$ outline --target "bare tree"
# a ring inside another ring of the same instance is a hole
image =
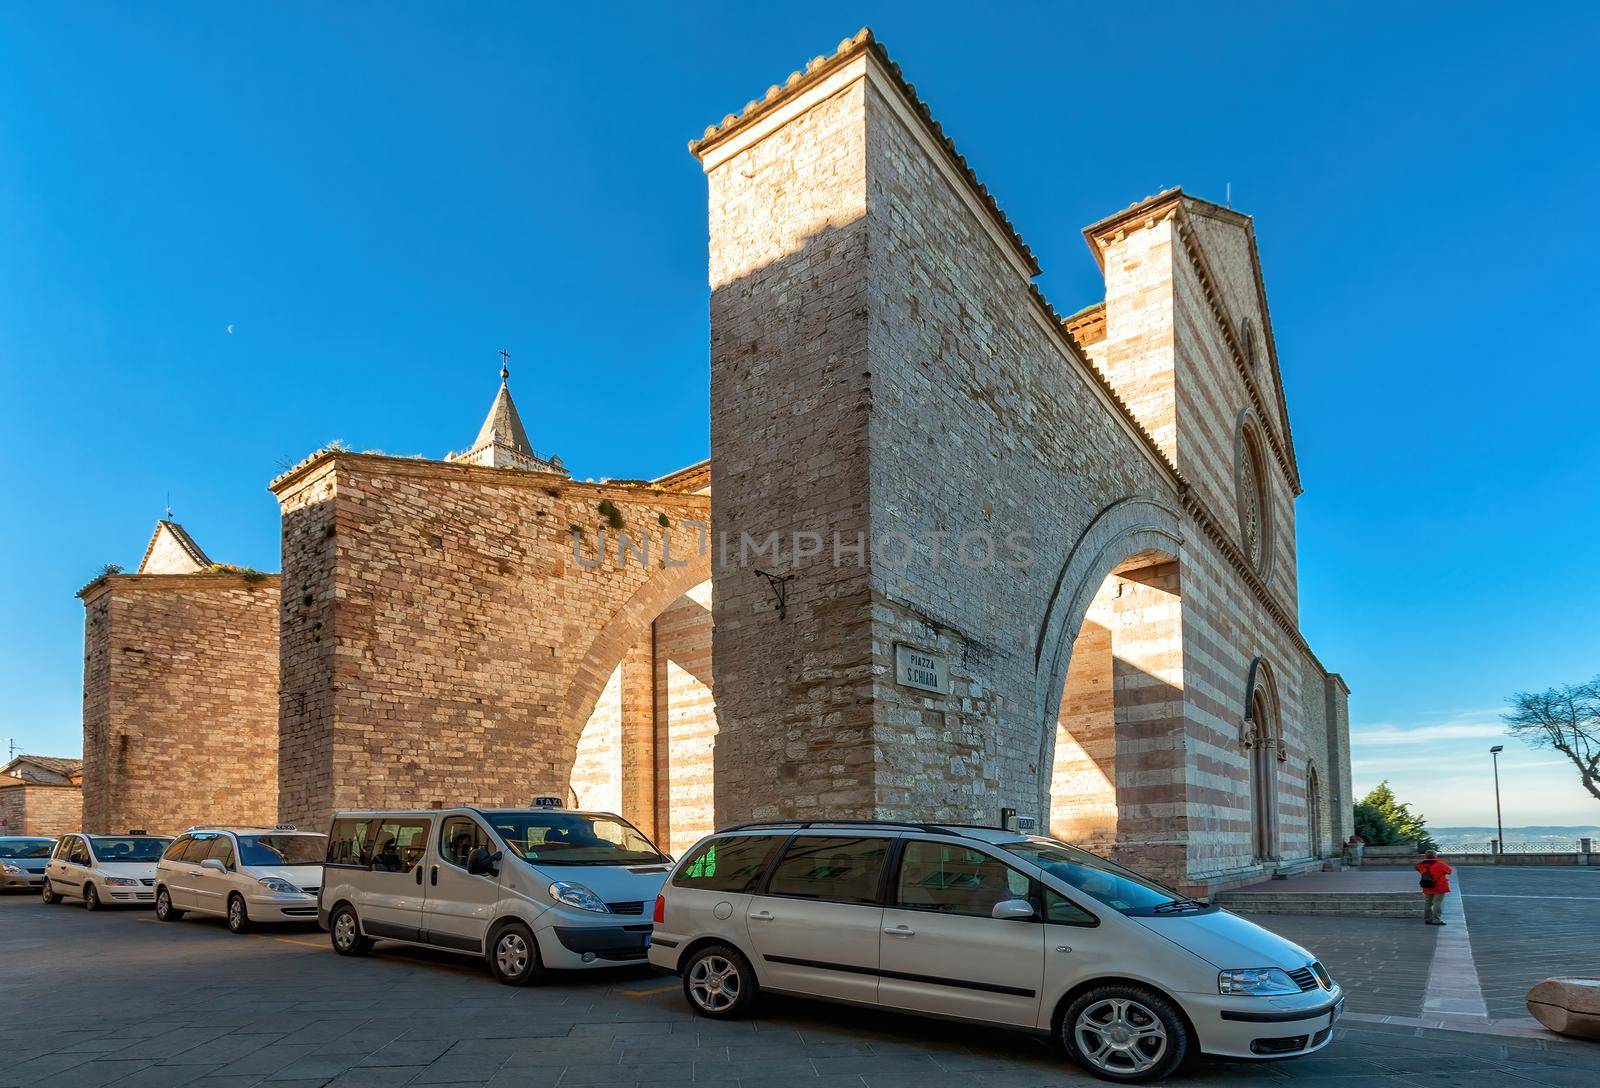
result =
[[[1512,710],[1503,716],[1510,733],[1535,747],[1551,748],[1567,756],[1577,767],[1584,788],[1600,800],[1600,676],[1586,683],[1566,685],[1535,693],[1520,692],[1511,697]]]

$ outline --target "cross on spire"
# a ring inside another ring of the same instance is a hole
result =
[[[500,374],[503,384],[508,383],[509,373],[509,362],[510,354],[507,350],[502,348],[498,353],[502,358],[502,365]]]

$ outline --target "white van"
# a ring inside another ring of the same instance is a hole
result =
[[[843,821],[745,824],[702,840],[687,854],[656,901],[649,962],[681,975],[689,1005],[705,1017],[730,1018],[748,1014],[758,989],[1002,1026],[1058,1037],[1075,1060],[1104,1079],[1133,1082],[1165,1078],[1199,1053],[1236,1058],[1279,1058],[1312,1053],[1327,1044],[1344,1003],[1341,989],[1308,951],[1238,916],[1189,898],[1111,862],[1046,837],[989,828]]]
[[[459,809],[336,813],[330,831],[317,917],[339,954],[364,956],[380,938],[485,956],[499,981],[518,986],[537,981],[545,968],[582,968],[645,962],[652,927],[646,913],[673,861],[630,824],[615,814],[544,808],[517,810]]]
[[[326,841],[322,834],[301,832],[289,824],[271,828],[241,827],[191,828],[172,843],[156,866],[155,915],[161,921],[179,921],[187,911],[224,917],[231,932],[244,934],[256,923],[309,923],[316,918],[316,896],[321,880]]]

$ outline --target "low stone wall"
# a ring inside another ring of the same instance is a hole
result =
[[[1600,865],[1600,854],[1572,852],[1532,853],[1480,853],[1440,853],[1440,858],[1455,867],[1504,865],[1511,866],[1577,866]],[[1369,850],[1363,862],[1363,868],[1391,867],[1413,867],[1424,859],[1422,854],[1375,856]]]

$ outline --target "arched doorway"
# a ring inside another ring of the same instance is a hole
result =
[[[1259,660],[1254,667],[1257,681],[1250,697],[1250,713],[1246,732],[1249,767],[1253,861],[1260,863],[1275,862],[1279,856],[1278,811],[1278,764],[1282,750],[1276,699],[1271,684],[1271,675]]]
[[[1154,864],[1182,865],[1181,846],[1170,843],[1172,822],[1167,800],[1151,794],[1152,770],[1160,773],[1173,738],[1182,736],[1183,706],[1180,563],[1174,555],[1149,549],[1128,557],[1104,578],[1090,602],[1074,640],[1061,689],[1049,781],[1048,827],[1052,834],[1085,849],[1147,868]],[[1169,804],[1181,804],[1181,791],[1174,792]]]
[[[1319,858],[1325,855],[1322,826],[1322,806],[1320,792],[1320,784],[1315,766],[1308,764],[1307,773],[1306,798],[1309,840],[1309,854],[1314,858]]]
[[[602,676],[578,735],[566,802],[576,807],[617,812],[654,837],[666,851],[677,854],[714,828],[713,753],[717,728],[711,682],[711,583],[707,580],[669,598],[663,593],[653,607],[640,610],[631,625],[615,634],[628,636],[595,640],[591,673]]]

